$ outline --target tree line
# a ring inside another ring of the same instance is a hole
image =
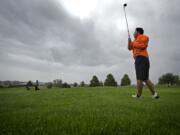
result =
[[[118,85],[118,84],[113,75],[112,74],[108,74],[104,82],[100,81],[96,75],[94,75],[90,81],[90,83],[89,84],[85,84],[85,82],[84,81],[80,82],[80,83],[79,85],[76,81],[75,83],[71,85],[65,82],[64,84],[63,81],[58,79],[57,79],[52,82],[50,82],[46,83],[47,88],[58,87],[63,88],[78,87],[91,87],[106,86],[110,86],[117,87]],[[126,73],[121,80],[121,81],[120,85],[122,86],[131,85],[131,81],[128,75]]]
[[[80,84],[79,85],[76,81],[73,85],[72,83],[71,85],[65,82],[63,84],[63,81],[58,79],[54,80],[52,84],[52,82],[46,83],[47,88],[52,88],[53,86],[56,87],[66,88],[75,87],[91,87],[106,86],[110,86],[117,87],[118,85],[118,84],[113,75],[112,74],[108,74],[106,77],[105,81],[104,82],[100,81],[96,75],[94,75],[90,81],[90,82],[91,83],[87,84],[86,85],[84,81],[80,82]],[[167,73],[159,77],[159,79],[158,84],[163,85],[169,85],[167,86],[176,85],[180,85],[179,75],[178,77],[178,75],[174,75],[171,73]],[[126,74],[125,73],[120,82],[120,86],[127,86],[131,85],[131,81],[128,75]]]
[[[113,75],[112,74],[108,74],[104,82],[104,83],[98,80],[100,79],[96,78],[98,77],[94,75],[91,80],[90,83],[90,87],[103,86],[118,86],[118,84]],[[123,86],[127,85],[131,85],[131,81],[128,75],[126,73],[121,80],[121,81],[120,85]]]
[[[175,75],[171,73],[167,73],[163,75],[159,78],[159,79],[158,83],[161,84],[167,84],[168,86],[175,85],[180,85],[180,80],[178,75]]]
[[[44,85],[48,88],[57,87],[63,88],[80,87],[90,87],[107,86],[111,86],[116,87],[119,85],[112,74],[108,74],[105,79],[104,82],[99,80],[97,76],[96,75],[92,76],[92,79],[91,79],[89,84],[87,84],[83,81],[78,84],[77,82],[76,82],[72,84],[69,84],[66,82],[61,81],[63,80],[57,79],[52,82],[50,82],[38,84],[36,80],[36,83],[31,81],[26,82],[14,81],[8,81],[10,80],[4,81],[0,81],[0,88],[7,87],[27,87],[25,88],[29,89],[29,87],[34,87],[35,85],[35,89],[38,89],[37,85],[43,86],[41,85],[45,86]],[[163,85],[171,86],[174,85],[180,85],[180,80],[179,75],[175,75],[171,73],[166,73],[159,77],[158,84]],[[128,75],[126,74],[125,73],[121,80],[119,84],[121,86],[126,86],[131,85],[131,81]]]

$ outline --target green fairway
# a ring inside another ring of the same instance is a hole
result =
[[[33,91],[35,90],[28,91],[23,88],[0,88],[0,135],[57,135],[55,134],[62,135],[136,135],[180,135],[180,88],[176,87],[159,87],[158,91],[160,94],[160,99],[152,99],[149,91],[145,88],[142,99],[135,99],[131,98],[135,88],[131,87],[119,87],[115,88],[109,87],[101,87],[89,88],[83,87],[85,88],[80,88],[62,89],[58,88],[46,89],[42,89],[39,91]]]

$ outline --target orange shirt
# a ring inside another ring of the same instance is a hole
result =
[[[132,43],[132,50],[134,58],[140,55],[141,56],[143,56],[148,57],[147,46],[148,48],[149,37],[145,35],[139,35]]]

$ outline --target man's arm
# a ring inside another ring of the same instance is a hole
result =
[[[133,45],[134,48],[141,49],[143,50],[147,48],[149,39],[147,38],[142,38],[141,41],[135,41]]]
[[[133,48],[133,46],[131,38],[129,36],[128,41],[128,50],[132,50]]]

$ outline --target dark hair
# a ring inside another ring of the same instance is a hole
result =
[[[143,28],[137,27],[136,30],[138,33],[143,34],[144,32]]]

